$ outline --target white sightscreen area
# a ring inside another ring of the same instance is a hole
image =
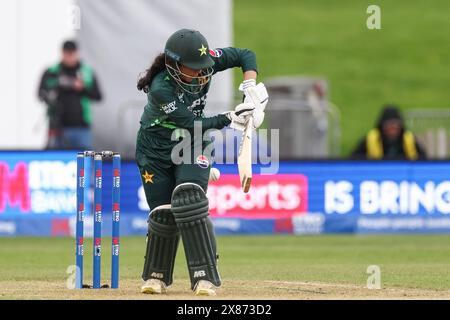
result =
[[[77,0],[81,10],[81,26],[78,36],[84,59],[95,68],[104,97],[102,102],[94,106],[94,132],[96,149],[111,149],[116,150],[129,157],[134,157],[136,134],[139,127],[139,122],[146,100],[145,94],[136,90],[136,83],[139,73],[145,71],[158,53],[163,52],[166,40],[172,33],[181,28],[197,29],[205,35],[211,48],[231,45],[231,1],[177,0],[166,1],[160,0],[135,0],[131,1],[117,0]],[[208,97],[207,109],[215,114],[231,108],[232,84],[232,74],[230,70],[215,76]]]
[[[163,51],[165,41],[172,33],[181,28],[192,28],[201,31],[208,40],[211,48],[228,46],[232,44],[232,0],[205,1],[201,0],[94,0],[0,0],[0,37],[3,43],[0,52],[0,112],[0,149],[42,149],[46,144],[47,124],[44,105],[37,99],[37,88],[40,77],[45,68],[59,61],[61,44],[65,39],[76,38],[79,42],[82,59],[94,68],[104,97],[101,103],[93,104],[95,149],[113,149],[131,157],[134,155],[135,138],[146,97],[135,88],[138,75],[148,67],[156,54]],[[231,70],[215,75],[208,98],[207,113],[217,113],[230,109],[233,91]]]
[[[57,62],[60,58],[60,48],[63,41],[68,38],[73,37],[76,31],[73,22],[73,2],[69,0],[0,0],[0,37],[1,41],[0,62],[0,149],[40,149],[45,146],[47,132],[46,107],[38,100],[37,95],[38,84],[44,69]]]

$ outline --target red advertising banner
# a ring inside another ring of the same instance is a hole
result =
[[[306,213],[308,208],[308,185],[307,176],[300,174],[255,175],[253,175],[252,185],[248,193],[244,193],[240,187],[239,176],[234,174],[223,174],[217,182],[210,182],[208,189],[208,194],[211,216],[216,217],[268,218],[283,218]]]
[[[28,165],[24,162],[18,162],[12,169],[7,162],[0,161],[0,213],[3,213],[8,206],[19,208],[21,212],[28,212],[30,209],[30,199],[28,171]]]

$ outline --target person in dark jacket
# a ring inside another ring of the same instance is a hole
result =
[[[73,149],[92,150],[92,141],[91,124],[92,120],[90,104],[92,100],[101,101],[101,94],[96,77],[91,67],[82,62],[79,57],[79,53],[76,42],[72,41],[67,41],[63,43],[62,52],[62,60],[45,71],[41,79],[39,87],[38,96],[47,106],[47,115],[49,119],[49,129],[48,134],[47,149]]]
[[[375,160],[411,160],[426,159],[426,153],[417,141],[412,132],[405,128],[403,117],[397,107],[392,105],[387,105],[382,111],[375,128],[371,129],[365,137],[360,142],[352,154],[352,158]]]

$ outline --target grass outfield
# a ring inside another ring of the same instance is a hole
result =
[[[219,237],[220,259],[220,270],[223,281],[223,286],[217,298],[266,299],[362,299],[419,298],[450,299],[450,236],[423,236],[271,236]],[[179,251],[175,272],[175,282],[168,296],[157,297],[139,294],[140,278],[143,261],[145,239],[137,237],[122,238],[121,267],[121,288],[117,290],[70,290],[66,288],[67,267],[74,263],[74,240],[69,238],[0,238],[0,299],[106,299],[110,298],[139,299],[187,299],[194,298],[189,290],[189,284],[183,251]],[[368,275],[365,271],[369,265],[378,265],[381,269],[382,290],[370,290],[365,288]],[[110,262],[109,241],[104,238],[104,249],[102,283],[108,283]],[[85,265],[85,283],[91,283],[92,261],[91,243],[86,240]]]
[[[402,109],[421,108],[441,108],[450,107],[450,44],[448,40],[450,0],[413,1],[401,0],[372,2],[352,0],[330,1],[304,0],[285,0],[281,1],[261,0],[234,1],[234,46],[252,48],[257,54],[261,79],[282,75],[305,75],[324,76],[330,82],[331,100],[341,109],[342,145],[342,156],[348,155],[359,139],[374,123],[382,104],[389,102],[398,103]],[[381,9],[381,30],[374,31],[366,29],[366,10],[369,4],[378,4]],[[237,70],[235,80],[239,82],[242,77]]]

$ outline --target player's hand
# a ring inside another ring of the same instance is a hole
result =
[[[264,110],[268,102],[268,94],[264,84],[259,82],[256,86],[251,81],[247,80],[241,84],[240,88],[244,93],[245,97],[243,102],[254,104],[255,108],[253,115],[253,129],[256,129],[260,127],[264,119],[265,115]]]
[[[231,121],[237,123],[241,124],[245,124],[249,116],[253,115],[254,109],[255,109],[252,103],[241,103],[235,107],[235,110],[228,113],[228,115],[227,115]]]
[[[230,127],[236,129],[241,130],[245,127],[245,123],[247,122],[248,117],[252,116],[255,108],[254,108],[253,104],[249,103],[242,103],[237,106],[236,107],[234,111],[228,112],[224,114],[231,120],[231,122]]]
[[[248,97],[250,88],[252,88],[256,87],[256,80],[254,79],[247,79],[249,80],[244,80],[239,86],[239,90],[243,92],[244,94],[244,98]],[[250,103],[254,103],[249,99],[247,99],[243,101],[245,102]],[[257,108],[259,106],[255,104],[255,108]]]
[[[239,89],[244,92],[244,102],[254,104],[256,110],[264,111],[265,108],[268,102],[268,93],[265,85],[261,82],[255,85],[255,80],[246,80],[240,85]]]
[[[260,110],[255,110],[253,114],[253,129],[257,129],[260,127],[264,120],[265,112]]]
[[[240,84],[239,89],[239,90],[244,92],[244,95],[246,90],[252,87],[255,87],[256,85],[256,80],[254,79],[247,79],[249,80],[245,80]]]

